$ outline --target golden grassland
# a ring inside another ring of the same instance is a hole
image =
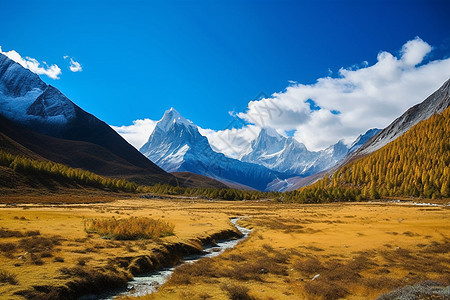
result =
[[[449,208],[371,203],[315,205],[295,205],[251,204],[241,203],[233,209],[227,208],[229,215],[242,214],[248,215],[240,224],[254,229],[249,238],[231,250],[218,257],[183,266],[177,269],[171,279],[160,288],[159,292],[143,299],[336,299],[340,298],[355,299],[373,299],[381,294],[402,286],[429,280],[439,281],[446,285],[450,284],[450,245]]]
[[[315,205],[278,204],[267,201],[240,201],[234,202],[195,200],[139,199],[124,195],[109,199],[99,194],[100,203],[83,203],[72,198],[81,196],[42,197],[43,204],[34,204],[26,195],[0,198],[5,205],[0,207],[0,297],[7,299],[19,298],[17,291],[28,297],[43,297],[50,287],[70,286],[81,288],[83,277],[93,281],[121,282],[146,269],[138,261],[144,257],[159,254],[168,255],[161,248],[168,245],[191,245],[184,251],[199,249],[199,239],[210,237],[214,234],[232,229],[229,217],[242,216],[239,224],[254,229],[249,237],[237,246],[216,258],[206,259],[178,268],[170,280],[157,293],[146,297],[153,299],[228,299],[232,298],[251,299],[331,299],[335,298],[360,299],[372,298],[398,287],[430,279],[450,285],[450,244],[449,207],[418,206],[388,203],[342,203]],[[85,232],[84,220],[111,218],[126,219],[133,217],[145,217],[170,223],[174,225],[174,235],[153,239],[119,241],[103,239],[99,234]],[[160,263],[175,263],[176,259],[164,261]],[[72,282],[78,280],[78,286]]]

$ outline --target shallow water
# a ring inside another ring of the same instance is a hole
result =
[[[241,238],[227,241],[217,242],[217,246],[209,247],[205,247],[202,255],[196,255],[188,256],[183,258],[183,263],[175,267],[167,268],[156,272],[134,277],[134,279],[128,283],[127,290],[112,294],[110,294],[99,298],[106,300],[112,299],[117,296],[133,296],[131,297],[141,296],[155,292],[159,286],[166,282],[170,277],[176,267],[180,266],[186,263],[193,263],[205,257],[214,257],[219,255],[227,249],[233,248],[235,246],[244,239],[247,238],[251,230],[240,226],[236,224],[239,218],[229,219],[233,224],[243,235]]]

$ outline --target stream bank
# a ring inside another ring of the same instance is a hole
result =
[[[121,256],[108,259],[107,265],[96,267],[91,267],[79,265],[69,268],[62,268],[59,270],[61,274],[57,279],[64,281],[57,285],[34,285],[30,288],[24,290],[20,290],[14,293],[28,299],[109,299],[123,292],[127,291],[131,279],[131,282],[140,275],[152,273],[179,265],[183,260],[192,257],[200,257],[204,254],[204,250],[216,245],[216,241],[231,240],[238,240],[244,236],[237,228],[232,228],[219,231],[203,237],[190,239],[185,241],[163,243],[153,249],[147,254],[122,257]]]
[[[227,234],[217,238],[209,239],[206,243],[202,243],[204,249],[199,253],[194,253],[186,255],[182,258],[182,263],[173,265],[156,271],[150,272],[144,275],[135,276],[133,280],[129,282],[126,290],[118,293],[110,294],[101,297],[101,299],[112,299],[116,296],[128,296],[132,297],[143,296],[157,291],[158,287],[166,282],[170,277],[176,268],[186,263],[194,263],[202,258],[218,256],[228,249],[234,248],[239,242],[248,237],[251,230],[237,225],[238,218],[229,219],[238,231],[240,236],[238,238],[234,237],[227,237]]]

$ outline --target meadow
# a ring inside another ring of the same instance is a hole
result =
[[[21,298],[42,299],[56,297],[63,294],[76,297],[82,294],[95,293],[109,287],[125,286],[131,276],[178,263],[186,253],[200,253],[202,245],[235,234],[229,218],[240,216],[239,225],[254,229],[249,237],[232,249],[217,257],[203,259],[196,263],[178,267],[168,282],[160,287],[158,292],[144,298],[151,299],[372,299],[400,287],[427,281],[438,282],[442,285],[450,285],[450,247],[449,206],[421,206],[402,203],[381,202],[312,204],[284,204],[267,201],[216,201],[196,199],[142,199],[125,193],[109,198],[103,195],[87,197],[65,195],[36,197],[22,196],[2,196],[0,211],[0,294],[2,298]],[[174,232],[128,239],[108,237],[86,227],[90,221],[113,220],[154,220],[168,226]],[[41,204],[33,203],[40,199]]]

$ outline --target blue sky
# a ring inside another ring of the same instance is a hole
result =
[[[158,120],[165,110],[173,106],[183,115],[202,127],[217,130],[225,128],[232,119],[228,112],[244,112],[250,102],[262,93],[269,94],[284,91],[294,81],[303,84],[313,84],[319,79],[327,76],[339,77],[339,69],[376,64],[379,51],[386,51],[397,56],[406,42],[418,37],[433,47],[426,60],[449,58],[450,53],[450,1],[444,1],[258,1],[33,1],[7,0],[2,2],[0,13],[0,45],[4,52],[14,50],[24,57],[28,56],[49,64],[56,64],[63,70],[57,81],[41,75],[46,82],[55,86],[81,107],[112,125],[129,125],[135,120],[147,118]],[[71,72],[68,68],[70,62],[62,56],[68,56],[81,64],[83,72]]]

